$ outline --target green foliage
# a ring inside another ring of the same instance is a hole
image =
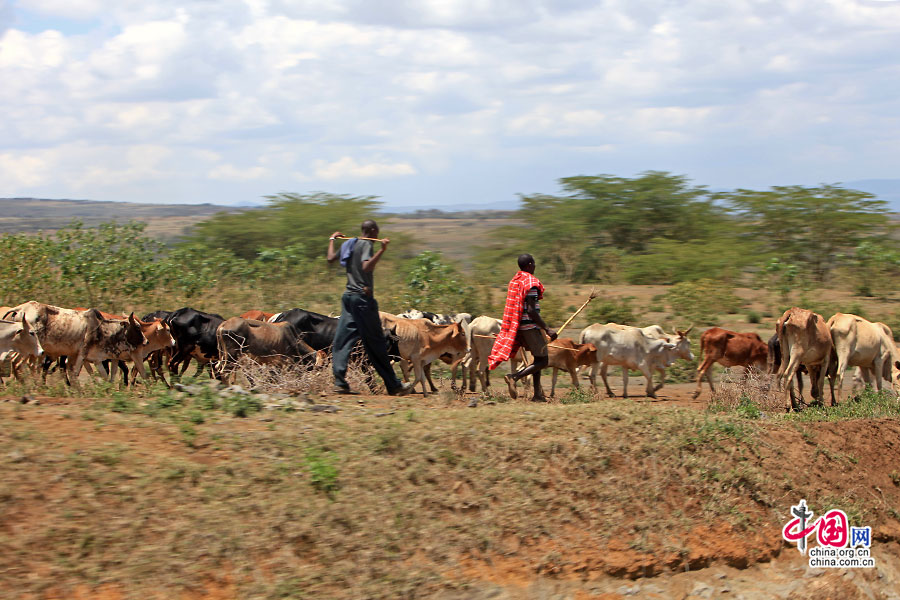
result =
[[[853,267],[852,271],[857,294],[864,296],[882,295],[896,288],[897,279],[900,274],[900,252],[895,241],[873,239],[864,240],[856,248],[852,260]]]
[[[189,447],[193,448],[195,445],[197,434],[196,428],[190,423],[182,423],[179,428],[182,436],[182,441]]]
[[[829,272],[867,237],[883,232],[889,228],[886,201],[876,200],[872,194],[825,184],[821,187],[779,186],[766,191],[738,190],[719,197],[735,209],[744,234],[761,244],[763,252],[770,252],[790,264],[795,264],[821,282]]]
[[[736,412],[742,417],[750,419],[758,419],[761,417],[762,413],[758,405],[747,395],[745,394],[741,396]]]
[[[643,253],[627,255],[623,260],[623,269],[626,280],[632,284],[669,284],[706,278],[734,278],[741,269],[751,264],[756,254],[755,245],[752,241],[734,237],[713,237],[703,240],[652,239]]]
[[[244,418],[248,416],[252,413],[258,412],[262,410],[262,402],[257,398],[249,394],[236,394],[225,399],[222,404],[222,408],[236,417]]]
[[[594,402],[595,398],[594,396],[590,391],[590,390],[583,387],[571,389],[559,399],[561,404],[581,404]]]
[[[719,314],[736,312],[742,302],[733,292],[731,286],[725,283],[708,279],[703,279],[693,282],[682,282],[675,285],[665,294],[668,303],[676,315],[696,324],[711,325],[717,323]]]
[[[405,268],[405,288],[402,300],[404,305],[410,308],[435,312],[467,312],[478,314],[480,307],[475,299],[473,287],[464,283],[464,279],[453,266],[443,261],[440,252],[424,251],[410,261]]]
[[[315,489],[326,494],[329,498],[334,499],[339,487],[338,477],[339,471],[336,465],[337,457],[332,451],[324,451],[318,448],[307,448],[304,458],[309,473],[311,486]]]
[[[627,295],[627,297],[614,297],[598,298],[592,301],[585,310],[587,320],[591,323],[596,323],[605,324],[611,322],[623,325],[637,325],[638,317],[635,312],[632,302],[634,298]]]
[[[758,285],[763,285],[767,288],[779,291],[782,302],[786,304],[789,302],[790,293],[800,285],[801,281],[799,268],[794,264],[782,262],[778,257],[774,257],[767,262],[757,275]]]
[[[900,405],[891,391],[878,392],[868,387],[859,393],[856,398],[847,400],[836,406],[810,406],[798,413],[790,413],[787,418],[800,421],[833,421],[853,419],[872,419],[895,418],[900,417]]]
[[[265,254],[267,249],[278,248],[292,248],[291,252],[306,260],[322,261],[328,236],[337,229],[350,236],[357,235],[361,222],[374,216],[379,205],[373,196],[356,197],[323,193],[308,194],[283,193],[267,197],[268,207],[236,213],[221,213],[195,227],[192,238],[206,247],[228,250],[232,255],[247,261],[252,261]],[[273,258],[270,253],[266,260]]]
[[[77,221],[57,232],[52,242],[53,260],[59,267],[62,279],[70,286],[75,297],[91,306],[109,306],[118,304],[138,293],[151,291],[158,285],[157,268],[154,258],[161,247],[159,243],[143,234],[145,224],[134,222],[121,225],[114,222],[102,224],[95,228],[85,228],[81,222]]]
[[[135,404],[127,394],[120,392],[116,392],[111,395],[113,399],[110,405],[110,410],[113,412],[130,413],[135,411]]]
[[[3,258],[0,262],[0,279],[3,289],[4,301],[14,304],[37,298],[51,298],[58,290],[56,283],[57,279],[51,260],[53,249],[46,237],[22,234],[8,234],[0,237],[0,254]]]
[[[677,241],[702,240],[724,223],[725,211],[714,203],[706,190],[689,185],[686,177],[651,171],[632,179],[606,175],[568,177],[560,180],[565,196],[536,195],[524,196],[521,214],[528,226],[520,231],[519,238],[530,244],[532,254],[547,261],[569,281],[599,281],[612,253],[634,254],[647,252],[651,240],[672,240]]]

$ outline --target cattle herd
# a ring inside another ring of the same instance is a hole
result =
[[[339,319],[298,308],[276,313],[252,310],[230,319],[190,308],[154,312],[141,317],[109,314],[95,309],[59,307],[31,301],[14,307],[0,307],[0,361],[8,362],[12,374],[21,381],[23,364],[29,364],[34,374],[40,367],[44,380],[50,368],[61,368],[67,383],[77,386],[81,367],[113,380],[120,367],[126,384],[133,385],[137,376],[162,380],[168,386],[163,366],[171,373],[182,375],[192,360],[198,362],[197,374],[208,367],[210,375],[225,380],[233,378],[239,358],[247,355],[260,364],[300,363],[319,369],[327,360]],[[699,396],[704,376],[714,392],[710,369],[713,364],[772,372],[793,409],[803,403],[793,393],[794,380],[802,397],[802,372],[809,374],[813,401],[824,402],[824,380],[829,378],[833,405],[839,401],[846,368],[856,366],[858,379],[881,390],[883,380],[890,381],[894,391],[900,392],[900,357],[890,329],[882,323],[873,323],[855,315],[838,313],[826,321],[821,315],[797,307],[787,310],[776,323],[774,336],[766,343],[756,333],[740,333],[713,326],[700,337],[701,358],[694,397]],[[452,384],[455,390],[457,371],[461,366],[463,389],[490,388],[488,357],[501,324],[498,319],[464,313],[444,315],[413,310],[397,315],[381,313],[383,330],[389,342],[389,355],[399,363],[405,380],[413,373],[413,385],[420,384],[424,396],[437,389],[431,378],[431,364],[438,359],[452,366]],[[623,367],[623,397],[627,397],[628,371],[640,371],[646,379],[646,395],[654,398],[665,380],[665,369],[679,359],[694,360],[688,336],[693,327],[668,333],[656,324],[642,328],[609,323],[590,325],[580,332],[578,339],[562,338],[549,343],[549,366],[553,369],[551,392],[554,396],[558,370],[568,371],[574,387],[579,388],[578,371],[589,368],[591,388],[596,390],[596,374],[599,369],[607,394],[613,395],[606,376],[609,365]],[[512,369],[529,358],[521,352],[510,361]],[[375,380],[369,367],[368,383],[374,391]],[[659,374],[659,383],[654,385],[654,372]]]

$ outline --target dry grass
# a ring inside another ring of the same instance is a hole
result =
[[[242,356],[235,362],[233,380],[244,382],[252,390],[260,392],[296,395],[307,393],[317,394],[331,391],[334,387],[331,354],[321,358],[318,365],[302,363],[287,359],[279,364],[264,364],[247,355]],[[357,349],[351,356],[346,377],[347,382],[353,390],[375,393],[383,393],[384,387],[365,359],[361,349]]]
[[[733,411],[749,404],[755,405],[759,410],[767,412],[784,412],[786,408],[783,393],[777,389],[776,376],[754,370],[743,373],[743,369],[726,369],[722,373],[710,398],[709,403],[710,407],[718,410]]]

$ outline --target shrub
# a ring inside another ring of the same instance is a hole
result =
[[[746,317],[747,315],[747,322],[753,324],[759,324],[761,321],[761,316],[758,312],[754,311],[748,311]]]
[[[713,325],[717,323],[719,314],[736,312],[742,301],[734,294],[730,285],[723,282],[707,279],[697,281],[677,283],[666,293],[666,298],[674,313],[678,316],[695,323],[707,325]]]
[[[633,297],[610,297],[606,298],[598,298],[592,301],[588,306],[586,312],[589,322],[604,324],[610,322],[625,325],[636,325],[638,320],[635,310],[632,303]]]
[[[335,465],[337,458],[333,452],[329,451],[323,451],[317,448],[307,448],[304,459],[310,476],[310,483],[313,488],[326,494],[329,498],[334,499],[339,487],[338,479],[339,471]]]
[[[559,399],[561,404],[580,404],[593,402],[595,399],[594,393],[593,395],[589,389],[583,387],[575,389],[571,389]]]

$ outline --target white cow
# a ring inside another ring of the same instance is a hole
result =
[[[688,335],[692,329],[693,325],[685,331],[677,331],[672,334],[668,334],[658,325],[653,325],[641,328],[609,322],[605,325],[595,324],[583,330],[579,338],[580,343],[594,343],[593,336],[598,335],[600,331],[606,329],[622,331],[639,331],[645,339],[662,341],[672,346],[672,350],[668,353],[666,361],[654,361],[651,371],[655,370],[660,373],[660,383],[653,389],[653,393],[648,395],[655,398],[655,392],[663,387],[666,375],[665,368],[671,366],[676,359],[694,360],[690,347]],[[607,374],[609,366],[621,365],[623,372],[623,397],[627,397],[628,370],[637,368],[626,366],[632,362],[615,362],[615,358],[601,360],[598,346],[598,361],[592,369],[591,376],[592,385],[595,385],[596,364],[600,365],[601,378],[609,396],[615,396],[608,383]],[[618,354],[627,355],[630,351],[626,348],[617,350]],[[648,386],[651,384],[648,378]]]
[[[889,378],[892,382],[895,391],[900,391],[900,371],[895,364],[897,352],[893,342],[892,333],[886,325],[872,322],[852,314],[837,313],[826,322],[829,329],[837,358],[836,370],[832,385],[837,381],[837,400],[841,399],[842,386],[845,372],[848,367],[859,367],[863,378],[868,385],[873,385],[873,375],[875,388],[881,392],[883,375],[890,373]]]
[[[463,390],[466,386],[467,370],[469,379],[469,391],[475,391],[476,383],[476,376],[481,383],[482,391],[486,391],[490,384],[488,364],[488,358],[492,350],[497,335],[501,329],[501,320],[482,315],[476,318],[469,323],[466,333],[469,352],[463,364]],[[519,365],[526,361],[525,351],[521,348],[510,362],[510,373],[514,373]],[[528,382],[524,382],[526,386]]]
[[[21,381],[21,376],[17,367],[22,360],[30,356],[39,357],[44,353],[36,334],[27,321],[18,322],[14,321],[0,320],[0,352],[3,360],[10,358],[10,370],[17,379]]]

